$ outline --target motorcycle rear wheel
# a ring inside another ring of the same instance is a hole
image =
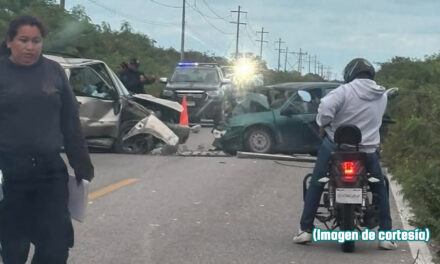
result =
[[[351,231],[355,230],[355,214],[354,205],[352,204],[343,204],[340,211],[341,213],[341,217],[340,230],[343,231]],[[343,252],[354,252],[355,248],[355,241],[348,241],[341,244],[341,248]]]

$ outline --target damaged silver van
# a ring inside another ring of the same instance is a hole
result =
[[[101,149],[112,150],[118,153],[143,154],[151,150],[159,143],[163,142],[168,145],[175,145],[185,142],[189,134],[189,128],[172,123],[172,117],[184,109],[179,103],[144,94],[130,94],[113,71],[103,62],[98,60],[50,55],[44,55],[48,58],[57,62],[64,68],[79,105],[79,113],[83,132],[89,147]],[[162,122],[159,118],[167,119],[167,123]]]

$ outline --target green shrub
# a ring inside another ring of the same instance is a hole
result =
[[[384,144],[384,159],[390,168],[394,176],[402,185],[404,197],[408,200],[413,209],[415,216],[413,224],[421,228],[429,227],[435,240],[440,241],[440,113],[440,56],[435,55],[422,60],[413,60],[405,58],[395,58],[390,62],[383,64],[377,76],[378,83],[387,87],[400,87],[400,93],[397,98],[389,103],[391,115],[398,122],[391,128]]]

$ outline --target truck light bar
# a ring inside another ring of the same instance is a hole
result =
[[[203,66],[216,66],[219,64],[217,63],[205,63],[189,62],[179,62],[178,65],[180,67],[186,67]]]
[[[180,67],[185,67],[198,66],[198,63],[188,62],[179,62],[178,65]]]

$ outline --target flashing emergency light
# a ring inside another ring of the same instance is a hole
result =
[[[180,67],[191,67],[198,66],[198,63],[190,62],[179,62],[178,65]]]

